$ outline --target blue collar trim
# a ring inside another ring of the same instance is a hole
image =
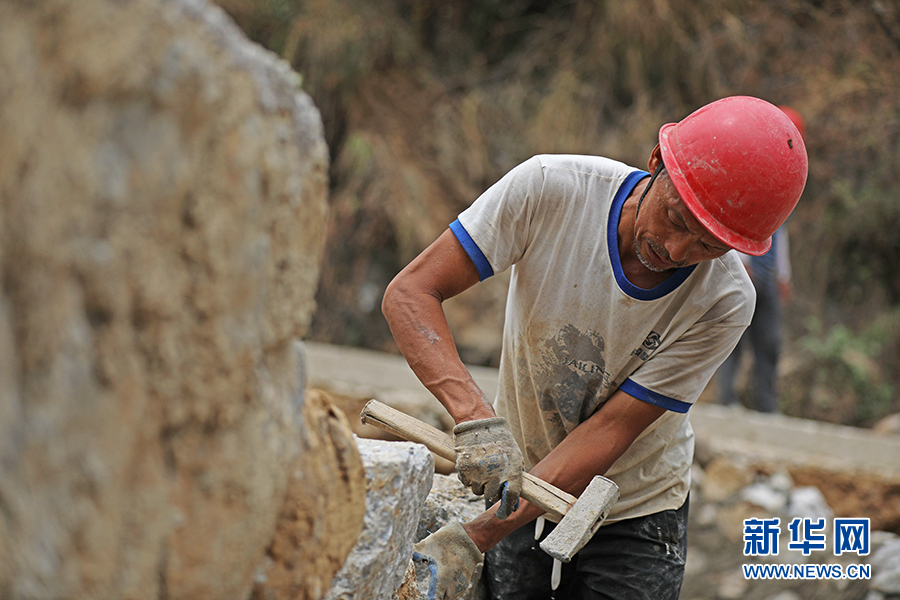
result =
[[[647,171],[637,170],[627,176],[614,197],[609,216],[607,235],[608,251],[616,280],[621,290],[634,299],[645,301],[655,300],[663,297],[680,286],[692,273],[696,265],[676,269],[662,284],[650,289],[640,288],[628,281],[622,269],[618,246],[618,227],[624,202],[640,180],[651,175]]]

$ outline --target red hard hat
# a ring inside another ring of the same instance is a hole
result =
[[[750,255],[762,255],[771,247],[771,236],[787,218],[799,200],[807,179],[808,159],[803,139],[795,125],[781,109],[761,99],[744,96],[735,96],[721,99],[704,106],[677,123],[666,124],[660,129],[659,138],[663,161],[675,187],[690,211],[714,236],[729,246]]]

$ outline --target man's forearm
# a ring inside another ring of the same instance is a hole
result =
[[[423,385],[444,405],[456,423],[495,416],[493,409],[461,360],[451,334],[442,306],[443,301],[459,293],[478,282],[477,270],[452,233],[448,230],[397,275],[386,290],[381,307],[398,347]]]
[[[439,300],[430,296],[404,289],[402,283],[396,288],[386,291],[383,311],[399,349],[420,381],[445,407],[456,423],[474,419],[496,416],[493,409],[460,359]]]

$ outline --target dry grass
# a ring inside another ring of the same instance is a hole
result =
[[[795,107],[807,118],[810,177],[804,198],[790,221],[796,292],[788,334],[788,350],[797,339],[817,335],[806,328],[804,318],[813,314],[822,325],[822,337],[838,322],[860,333],[900,304],[900,235],[900,201],[900,10],[890,3],[843,0],[787,0],[778,3],[755,0],[635,0],[624,2],[593,0],[398,0],[373,3],[362,0],[220,0],[248,33],[292,62],[321,110],[332,155],[332,224],[313,335],[320,340],[389,349],[393,346],[376,304],[389,278],[482,191],[512,166],[538,152],[596,153],[644,167],[661,123],[677,120],[704,103],[725,95],[750,94]],[[900,377],[900,334],[871,351],[887,366],[885,377],[897,389]],[[818,363],[808,360],[794,373],[798,394],[811,385]],[[485,301],[473,290],[471,300],[493,319],[500,307],[484,310]],[[457,327],[484,327],[484,322],[465,322]],[[897,400],[884,410],[900,410]]]

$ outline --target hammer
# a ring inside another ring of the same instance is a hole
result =
[[[598,529],[619,497],[617,484],[602,476],[595,476],[579,499],[524,471],[521,497],[545,511],[545,517],[559,524],[539,545],[546,553],[560,561],[567,562],[586,544]],[[360,417],[363,424],[371,424],[409,441],[420,443],[436,454],[455,463],[456,455],[451,436],[425,423],[376,400],[370,400],[362,410]]]

